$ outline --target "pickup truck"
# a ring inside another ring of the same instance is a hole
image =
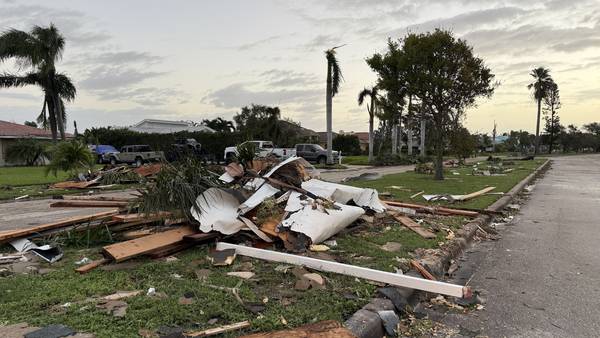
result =
[[[133,163],[137,166],[142,166],[145,162],[158,161],[164,160],[164,153],[161,151],[152,151],[149,145],[130,145],[121,147],[120,153],[110,155],[110,164],[115,165],[118,163]]]
[[[279,158],[284,159],[295,155],[295,148],[276,148],[271,141],[247,141],[240,144],[243,145],[249,143],[254,144],[255,151],[257,157],[264,157],[272,154]],[[237,154],[237,146],[225,147],[224,158],[226,162],[230,162],[234,159]]]
[[[315,162],[319,164],[326,164],[327,160],[327,150],[317,144],[295,144],[295,156],[301,157],[310,162]],[[340,161],[341,153],[337,151],[332,151],[333,163],[337,163]]]
[[[88,145],[88,147],[97,158],[97,163],[101,164],[105,163],[109,163],[111,155],[118,154],[119,152],[116,148],[111,145],[101,145],[91,144],[93,145]]]

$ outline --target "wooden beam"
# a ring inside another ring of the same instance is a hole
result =
[[[430,280],[437,280],[428,270],[417,261],[413,259],[413,260],[410,261],[411,266],[417,270],[422,276]]]
[[[75,200],[98,201],[108,201],[127,202],[131,202],[136,200],[139,198],[133,197],[126,197],[104,196],[88,196],[68,195],[62,195],[54,199],[71,200]]]
[[[435,293],[457,297],[467,297],[471,295],[471,290],[469,287],[434,281],[393,273],[329,261],[307,257],[260,249],[227,243],[218,242],[216,250],[234,249],[236,254],[270,261],[303,266],[313,269],[326,272],[332,272],[384,283],[396,286],[405,287]]]
[[[118,210],[111,210],[84,216],[80,216],[69,218],[55,222],[40,225],[29,228],[23,229],[11,230],[0,232],[0,243],[34,234],[44,231],[60,228],[76,224],[88,222],[112,217],[118,213]]]
[[[453,199],[455,200],[460,201],[466,201],[482,195],[491,191],[495,189],[495,187],[487,187],[483,189],[469,194],[457,196]]]
[[[402,224],[412,230],[418,234],[422,237],[427,239],[431,239],[436,238],[436,235],[431,230],[424,228],[419,224],[415,222],[407,216],[395,215],[394,218]]]
[[[110,260],[106,258],[101,258],[103,259],[96,260],[84,265],[77,268],[75,270],[81,274],[84,274],[96,268],[109,262],[110,262]]]
[[[391,206],[401,207],[415,209],[423,212],[434,213],[443,213],[462,216],[471,217],[477,217],[479,214],[479,212],[471,210],[459,209],[443,207],[436,206],[432,206],[410,203],[399,202],[391,201],[384,200],[383,202],[388,205]]]
[[[200,331],[190,332],[186,332],[185,335],[187,337],[206,337],[220,334],[236,330],[247,328],[251,325],[249,321],[244,321],[236,323],[213,328]]]
[[[103,247],[103,252],[109,257],[119,262],[157,250],[177,243],[182,241],[184,236],[192,234],[196,232],[196,230],[186,226],[146,236],[139,238],[110,245]]]
[[[51,203],[49,207],[77,207],[81,208],[86,207],[95,207],[93,208],[102,207],[125,207],[129,205],[129,202],[115,201],[105,201],[83,200],[62,200],[64,201],[59,201]]]
[[[154,221],[158,220],[163,219],[171,215],[171,212],[161,212],[148,214],[141,213],[121,214],[113,216],[113,220],[127,223],[129,222],[146,221],[150,220]]]

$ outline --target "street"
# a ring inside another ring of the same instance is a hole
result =
[[[551,169],[537,182],[529,200],[524,204],[513,222],[500,231],[502,237],[499,241],[483,242],[468,250],[454,280],[457,284],[468,282],[476,290],[480,290],[485,301],[485,309],[467,315],[445,314],[432,314],[435,320],[454,328],[461,335],[472,336],[479,335],[493,337],[587,337],[598,336],[600,332],[600,283],[600,263],[598,248],[600,237],[598,222],[600,218],[600,156],[596,155],[556,157]]]

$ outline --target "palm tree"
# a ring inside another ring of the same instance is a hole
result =
[[[550,70],[543,67],[539,67],[532,70],[530,74],[535,80],[527,86],[528,90],[533,88],[533,97],[537,104],[536,136],[535,149],[534,155],[538,155],[540,139],[539,134],[540,125],[541,107],[542,100],[547,96],[548,89],[549,89],[553,81],[550,75]]]
[[[338,92],[340,84],[343,79],[340,67],[335,55],[335,50],[343,46],[338,46],[325,51],[327,61],[326,106],[327,142],[327,164],[333,164],[332,147],[332,99]]]
[[[41,113],[37,118],[37,122],[45,129],[50,129],[54,140],[57,140],[57,117],[53,99],[49,89],[48,78],[39,72],[29,72],[23,76],[8,74],[4,74],[0,75],[0,88],[22,87],[29,85],[34,85],[39,87],[45,92],[43,105]],[[60,111],[60,121],[64,124],[66,121],[66,111],[64,107],[64,101],[71,102],[75,99],[76,93],[76,89],[71,80],[67,75],[57,72],[54,76],[54,89],[58,96],[58,100]],[[64,127],[60,137],[64,139]]]
[[[65,83],[65,76],[56,72],[55,64],[62,56],[65,44],[65,40],[56,27],[52,24],[47,27],[34,26],[32,30],[28,32],[12,29],[0,34],[0,62],[13,57],[23,66],[30,66],[35,69],[35,73],[38,78],[35,84],[43,88],[44,94],[44,102],[40,119],[43,123],[46,119],[46,107],[48,112],[48,121],[55,141],[57,137],[57,129],[60,133],[61,139],[65,140],[65,132],[66,114],[62,95],[68,91],[72,93],[70,101],[75,98],[75,88],[71,82]],[[10,81],[13,75],[5,75],[9,79],[2,79],[2,82]],[[65,84],[70,88],[64,88]],[[26,77],[34,73],[29,73]]]
[[[358,100],[359,107],[363,104],[365,97],[369,97],[371,102],[370,105],[367,102],[367,109],[369,116],[369,151],[368,160],[370,164],[373,160],[373,133],[375,112],[377,111],[378,95],[378,89],[376,85],[370,89],[365,88],[359,93]]]

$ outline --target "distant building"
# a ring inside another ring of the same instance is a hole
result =
[[[200,125],[195,125],[189,122],[183,121],[157,120],[159,119],[145,119],[140,122],[127,129],[142,133],[152,133],[167,134],[179,132],[183,131],[194,132],[207,132],[212,133],[216,131],[206,126]]]
[[[367,132],[353,132],[355,131],[345,132],[341,130],[339,134],[346,135],[352,135],[357,137],[359,141],[359,145],[362,151],[368,151],[369,141],[369,133]]]
[[[15,123],[0,120],[0,166],[16,165],[20,165],[24,163],[9,163],[6,159],[6,154],[9,147],[14,144],[20,139],[28,139],[51,140],[52,136],[51,131],[33,127]],[[66,137],[71,139],[72,135],[67,133]]]

